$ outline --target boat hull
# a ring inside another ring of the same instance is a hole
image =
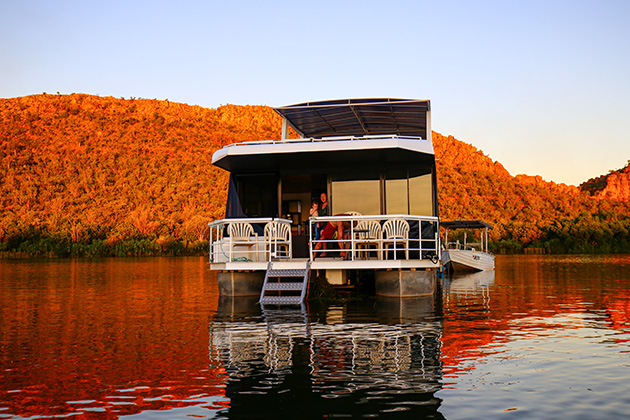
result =
[[[493,255],[484,252],[469,250],[444,250],[442,254],[442,263],[444,267],[446,267],[454,272],[469,272],[494,270],[495,266],[495,259]]]
[[[433,295],[438,289],[437,278],[437,274],[436,270],[380,270],[375,272],[375,290],[377,296],[394,297],[415,297]]]

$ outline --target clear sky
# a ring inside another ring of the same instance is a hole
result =
[[[504,165],[511,174],[541,175],[545,180],[576,185],[588,179],[625,166],[630,156],[630,0],[559,1],[475,0],[466,1],[329,0],[303,1],[79,0],[72,1],[0,0],[0,97],[7,98],[43,93],[84,93],[104,96],[154,98],[214,108],[226,103],[279,106],[324,99],[383,97],[431,99],[434,130],[470,143]]]

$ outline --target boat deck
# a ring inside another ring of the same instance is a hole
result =
[[[434,262],[430,260],[358,260],[352,261],[339,258],[332,258],[324,257],[313,260],[310,267],[314,270],[339,269],[356,269],[360,270],[369,269],[434,269],[439,267],[439,261]],[[212,270],[228,271],[263,271],[267,270],[268,262],[235,261],[231,262],[211,263],[210,266]],[[308,258],[297,258],[292,260],[274,261],[274,267],[285,269],[290,269],[303,267]]]
[[[440,251],[438,234],[440,221],[435,217],[430,217],[407,215],[378,215],[374,216],[352,215],[319,217],[309,219],[310,228],[307,237],[314,237],[314,224],[332,222],[348,226],[332,239],[316,239],[305,241],[302,255],[293,255],[294,239],[288,231],[289,220],[267,218],[225,219],[211,223],[210,268],[214,270],[229,271],[266,271],[270,261],[274,266],[288,269],[302,267],[309,260],[311,269],[339,270],[356,269],[434,269],[439,267]],[[256,234],[252,226],[259,226],[259,231],[264,231],[264,235]],[[243,235],[235,236],[237,231],[247,232]],[[398,226],[390,231],[384,226]],[[321,256],[325,252],[329,255]]]

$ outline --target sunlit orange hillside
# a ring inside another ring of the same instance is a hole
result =
[[[281,120],[270,107],[229,105],[211,109],[164,101],[140,99],[120,99],[79,94],[67,95],[42,95],[0,100],[0,251],[11,254],[44,255],[132,255],[207,251],[207,222],[222,216],[226,195],[226,173],[211,166],[211,154],[223,145],[239,141],[280,138]],[[497,162],[492,161],[471,145],[434,133],[434,142],[438,164],[440,210],[442,218],[481,218],[495,224],[493,239],[499,249],[518,250],[523,246],[542,248],[555,252],[626,252],[630,251],[628,203],[580,191],[574,187],[546,182],[536,177],[513,177]]]
[[[215,110],[164,101],[75,95],[37,95],[0,101],[0,157],[2,164],[0,186],[0,239],[6,249],[15,250],[21,242],[50,238],[55,240],[37,241],[40,247],[55,248],[60,240],[76,244],[91,244],[95,238],[101,241],[100,246],[112,248],[130,239],[145,239],[137,253],[145,253],[150,241],[159,244],[151,253],[161,249],[195,243],[207,237],[207,223],[224,213],[226,174],[211,166],[211,156],[216,149],[236,141],[279,137],[279,119],[271,108],[227,105]]]
[[[495,225],[492,237],[495,241],[502,241],[509,247],[516,244],[540,248],[553,252],[593,252],[598,249],[605,252],[628,252],[630,244],[628,233],[630,229],[629,206],[624,200],[608,199],[602,195],[593,196],[573,186],[544,181],[541,177],[521,175],[511,176],[499,162],[494,162],[473,146],[434,132],[434,140],[438,169],[438,192],[442,219],[483,219]]]

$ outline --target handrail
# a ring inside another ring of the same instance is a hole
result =
[[[290,258],[291,254],[292,238],[290,235],[288,241],[279,241],[273,230],[274,234],[267,238],[263,235],[260,236],[256,233],[247,240],[233,241],[230,237],[225,235],[227,226],[233,223],[247,223],[253,225],[262,225],[273,222],[290,225],[292,221],[282,218],[233,218],[216,220],[208,224],[210,228],[209,250],[210,262],[235,262],[268,261],[272,258]],[[287,247],[287,251],[284,255],[278,251],[280,246]],[[236,247],[247,247],[247,250],[237,250]]]
[[[461,243],[458,241],[452,241],[445,244],[447,250],[462,250],[479,251],[483,251],[481,243]]]
[[[353,261],[373,259],[375,253],[378,260],[428,260],[435,264],[441,257],[441,250],[439,234],[439,217],[397,214],[391,215],[345,215],[312,217],[308,220],[309,226],[308,234],[310,239],[308,249],[310,262],[314,260],[325,250],[333,256]],[[267,262],[275,258],[291,259],[292,236],[288,241],[279,241],[276,235],[265,236],[256,234],[248,241],[232,242],[225,229],[231,223],[248,223],[254,225],[262,225],[273,222],[291,225],[291,220],[280,218],[264,217],[266,218],[240,218],[216,220],[210,223],[210,261],[214,263],[223,262]],[[365,231],[356,228],[361,222],[376,221],[382,226],[388,220],[404,220],[409,226],[408,235],[401,237],[385,237],[382,232],[378,238],[368,238]],[[338,222],[344,225],[342,238],[314,238],[315,223],[330,223]]]
[[[324,216],[312,217],[308,219],[317,222],[327,221],[346,220],[375,220],[384,221],[390,219],[401,219],[410,220],[439,222],[439,217],[429,216],[424,216],[401,214],[377,215],[352,215],[342,214],[344,215],[330,216]]]
[[[322,137],[318,138],[314,137],[292,139],[272,140],[260,140],[234,143],[223,146],[225,148],[252,145],[280,144],[291,143],[298,143],[303,142],[305,143],[327,141],[352,141],[367,140],[390,139],[413,140],[420,140],[429,141],[418,136],[402,136],[394,134],[389,135],[384,134],[382,135],[350,136],[340,136]]]
[[[220,225],[224,225],[228,223],[251,223],[255,224],[264,223],[270,222],[274,220],[281,220],[285,221],[290,222],[289,220],[285,219],[263,218],[227,218],[216,220],[208,224],[211,228]]]

